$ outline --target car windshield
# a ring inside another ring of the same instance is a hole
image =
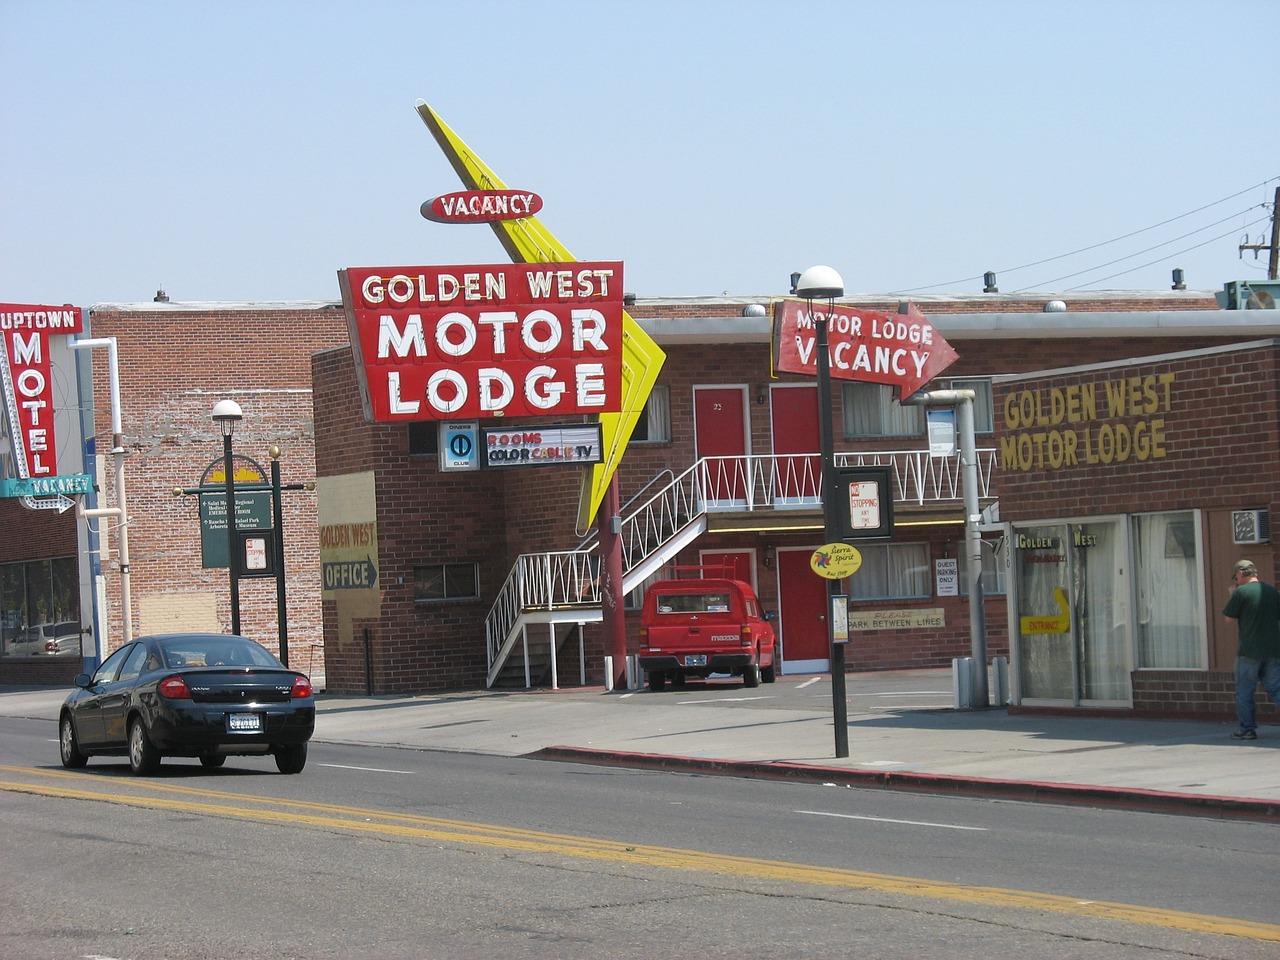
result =
[[[282,667],[281,663],[267,650],[254,642],[240,638],[221,636],[186,636],[170,638],[160,641],[158,645],[165,659],[165,666],[171,668],[210,666],[233,666]]]
[[[695,593],[663,594],[658,599],[658,611],[663,614],[678,614],[724,612],[729,612],[729,595],[723,592],[699,592]]]

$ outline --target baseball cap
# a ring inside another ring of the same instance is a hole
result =
[[[1256,565],[1251,561],[1242,559],[1236,562],[1232,573],[1239,573],[1256,574]]]

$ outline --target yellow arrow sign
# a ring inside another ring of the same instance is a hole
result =
[[[1054,615],[1041,615],[1021,616],[1020,625],[1022,634],[1064,634],[1068,632],[1070,627],[1070,614],[1068,601],[1065,589],[1061,587],[1054,588],[1053,597],[1058,607],[1058,613]]]
[[[623,330],[622,408],[620,412],[599,415],[602,433],[602,462],[585,468],[578,515],[578,525],[583,529],[591,524],[637,423],[644,412],[650,392],[665,360],[665,354],[624,309]],[[490,226],[514,263],[572,262],[576,259],[535,216],[515,220],[493,221]],[[425,102],[418,102],[417,111],[465,186],[473,190],[506,190],[506,186],[439,117]]]

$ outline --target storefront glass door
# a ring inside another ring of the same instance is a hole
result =
[[[1018,528],[1015,534],[1019,640],[1019,675],[1022,699],[1087,704],[1130,702],[1130,646],[1126,550],[1123,524],[1119,519]]]

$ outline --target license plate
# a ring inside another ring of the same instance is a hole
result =
[[[257,733],[262,732],[263,726],[262,715],[255,713],[229,713],[227,717],[227,731],[233,733]]]
[[[706,666],[706,655],[686,655],[684,659],[684,666]]]

